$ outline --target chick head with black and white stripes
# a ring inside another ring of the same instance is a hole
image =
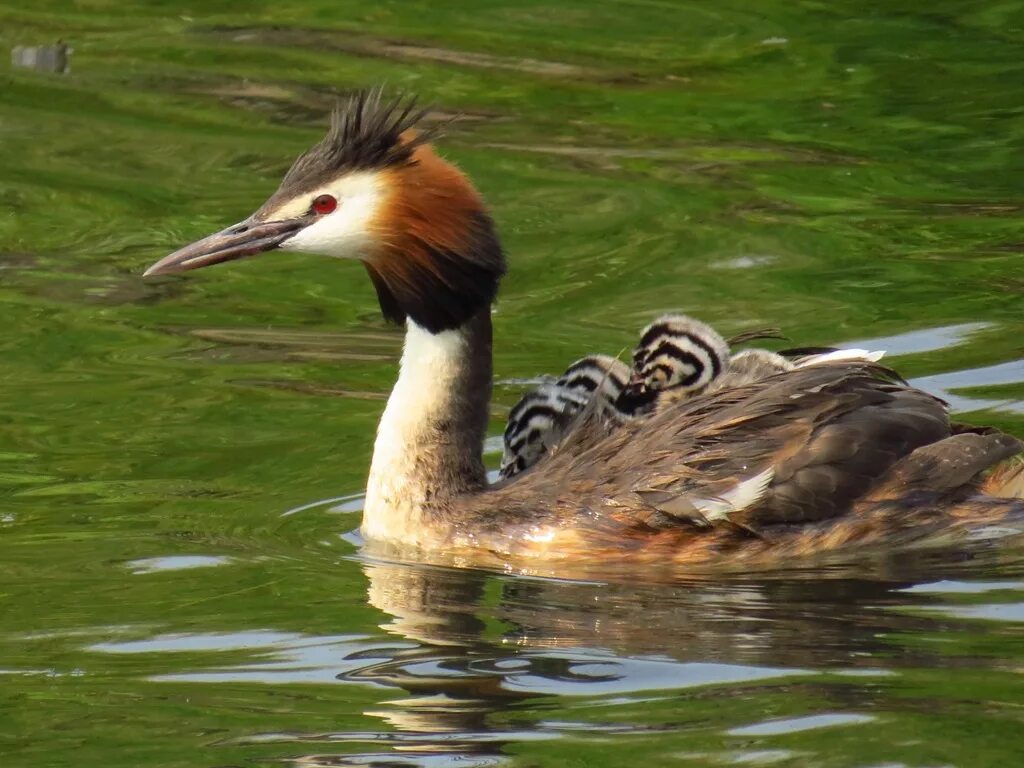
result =
[[[576,361],[555,381],[546,383],[529,392],[511,409],[504,437],[504,453],[500,470],[501,477],[509,478],[532,466],[562,438],[572,421],[592,403],[596,406],[598,417],[610,424],[618,424],[629,417],[615,408],[615,402],[626,386],[630,373],[629,367],[620,361],[605,355],[591,355]]]
[[[729,346],[719,333],[708,325],[691,317],[680,314],[662,315],[644,329],[633,355],[634,369],[631,385],[651,393],[672,390],[684,393],[699,394],[726,369],[729,358]]]

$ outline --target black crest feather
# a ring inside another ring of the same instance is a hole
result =
[[[426,110],[417,108],[416,98],[400,95],[386,100],[380,87],[355,92],[347,101],[339,103],[332,114],[330,127],[325,137],[296,160],[283,178],[278,195],[314,188],[329,179],[347,171],[377,170],[409,163],[416,148],[432,139],[435,132],[421,129],[415,136],[402,138],[405,132],[417,126],[426,114]]]
[[[465,212],[464,230],[458,239],[435,242],[420,231],[398,232],[418,254],[417,259],[404,252],[364,260],[385,319],[402,323],[407,317],[434,333],[460,326],[492,303],[506,265],[491,218],[482,210]],[[426,111],[417,107],[415,98],[403,95],[386,100],[380,87],[356,92],[335,110],[326,136],[296,160],[285,175],[278,190],[254,216],[259,217],[272,214],[283,200],[308,192],[345,173],[417,166],[416,151],[436,137],[438,130],[419,128]],[[441,208],[450,207],[453,199],[447,193],[435,194]],[[413,217],[422,225],[423,211],[415,211]]]

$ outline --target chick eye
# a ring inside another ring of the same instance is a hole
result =
[[[338,201],[334,196],[327,194],[323,194],[318,196],[312,201],[311,210],[318,215],[328,214],[334,211],[337,207]]]

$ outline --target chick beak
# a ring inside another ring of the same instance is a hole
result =
[[[617,399],[615,404],[620,412],[631,415],[639,415],[651,411],[659,393],[654,390],[648,389],[641,374],[635,371]]]
[[[644,378],[640,372],[634,371],[631,376],[624,390],[628,395],[635,396],[640,395],[645,393],[646,389]]]
[[[256,221],[251,218],[201,239],[174,252],[156,262],[146,270],[143,276],[161,275],[186,271],[241,258],[274,249],[297,232],[312,222],[313,216],[268,222]]]

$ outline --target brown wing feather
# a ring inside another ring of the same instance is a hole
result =
[[[872,489],[878,479],[906,454],[919,447],[941,439],[949,434],[949,424],[944,407],[935,399],[919,391],[885,385],[837,393],[832,403],[816,414],[805,440],[785,447],[795,452],[775,464],[775,481],[764,503],[748,512],[749,522],[759,524],[812,521],[834,517],[849,510],[854,501]]]

